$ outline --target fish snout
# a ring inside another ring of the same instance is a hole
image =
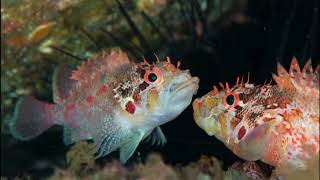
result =
[[[194,91],[193,95],[196,95],[199,88],[199,84],[200,80],[198,77],[194,76],[195,77],[191,77],[190,81],[191,81],[194,87]]]
[[[198,125],[205,119],[212,118],[213,114],[212,111],[215,111],[218,105],[219,101],[216,97],[208,95],[207,95],[200,98],[195,99],[193,102],[194,118],[196,122]]]
[[[203,116],[202,112],[204,107],[204,103],[202,102],[200,98],[196,98],[193,102],[192,105],[194,113],[193,114],[194,119],[197,125],[200,126],[200,122],[203,117]]]
[[[199,87],[199,83],[200,79],[197,77],[192,77],[189,75],[186,74],[177,78],[175,82],[173,82],[169,90],[175,97],[176,98],[181,97],[185,98],[185,96],[195,95],[197,92]]]
[[[211,136],[214,134],[211,126],[214,124],[209,122],[211,122],[211,119],[207,117],[211,116],[210,115],[210,111],[204,101],[203,98],[198,98],[194,100],[192,104],[193,108],[194,114],[193,113],[195,123],[209,135]]]

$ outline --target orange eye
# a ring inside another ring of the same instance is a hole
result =
[[[160,84],[162,81],[162,75],[160,71],[156,69],[152,70],[147,70],[145,74],[144,75],[144,81],[148,83],[149,84]]]
[[[239,102],[239,96],[236,92],[232,92],[232,91],[230,92],[225,94],[223,102],[224,106],[228,108],[229,109],[231,109],[237,106]]]

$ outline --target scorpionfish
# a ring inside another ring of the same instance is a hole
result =
[[[236,84],[231,88],[228,83],[219,83],[222,89],[220,91],[215,85],[212,91],[200,98],[195,99],[193,103],[194,117],[196,124],[210,136],[214,136],[221,141],[234,153],[241,158],[250,161],[260,160],[275,167],[274,174],[282,176],[278,169],[302,170],[307,168],[308,161],[313,158],[319,158],[319,80],[320,68],[318,64],[314,72],[310,60],[306,63],[301,71],[296,58],[292,58],[289,72],[287,72],[283,66],[278,63],[277,68],[277,75],[273,73],[273,80],[277,83],[273,85],[271,83],[260,85],[256,85],[249,83],[249,79],[245,82],[238,77]]]
[[[55,104],[39,101],[32,97],[23,97],[17,104],[13,119],[9,124],[11,134],[18,139],[24,140],[28,140],[39,135],[49,128],[54,125],[59,125],[63,126],[63,140],[66,145],[72,144],[82,140],[91,140],[95,148],[95,157],[99,158],[119,149],[120,153],[120,161],[124,163],[131,157],[140,142],[145,139],[150,141],[154,144],[163,144],[167,141],[159,126],[177,117],[191,103],[193,95],[197,92],[199,82],[199,78],[191,76],[189,70],[181,70],[179,60],[177,66],[171,63],[168,56],[166,61],[159,61],[158,57],[156,62],[151,64],[146,61],[139,63],[130,62],[126,53],[119,50],[113,50],[110,52],[102,51],[81,64],[76,70],[72,70],[66,66],[61,66],[55,71],[53,79],[53,95]]]

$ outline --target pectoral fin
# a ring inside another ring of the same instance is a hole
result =
[[[147,138],[146,141],[151,142],[152,145],[156,144],[157,145],[164,145],[167,141],[165,136],[160,127],[159,126],[155,128]]]
[[[126,163],[127,160],[131,157],[141,141],[143,137],[143,133],[141,132],[134,132],[125,142],[120,148],[120,160],[122,163]]]
[[[130,131],[123,129],[119,126],[116,124],[115,123],[112,127],[112,128],[106,130],[102,128],[99,132],[99,130],[95,133],[93,134],[93,138],[94,142],[96,145],[96,158],[99,158],[104,156],[116,150],[120,147],[123,142],[126,142],[129,136],[127,135],[131,135]]]

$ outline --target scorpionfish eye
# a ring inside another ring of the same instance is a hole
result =
[[[157,85],[161,84],[162,80],[162,75],[160,71],[156,68],[152,70],[147,70],[144,75],[144,81],[149,84],[153,84]]]
[[[240,100],[239,101],[239,97],[238,93],[237,93],[233,91],[226,93],[223,99],[223,103],[226,108],[230,109],[234,108],[238,105]]]
[[[148,78],[149,81],[152,82],[156,81],[157,79],[157,75],[154,73],[149,73]]]
[[[231,106],[233,105],[235,97],[234,99],[234,95],[231,95],[231,94],[227,96],[226,99],[226,103]]]

